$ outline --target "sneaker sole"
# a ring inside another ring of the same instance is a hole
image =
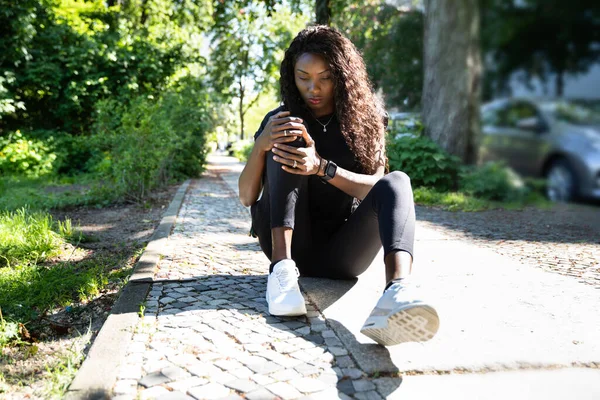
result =
[[[425,305],[421,305],[404,309],[392,311],[387,317],[382,317],[379,324],[377,321],[365,325],[361,330],[362,333],[381,345],[390,346],[406,342],[422,342],[427,341],[433,338],[439,329],[439,318],[437,312],[432,307]]]
[[[307,312],[306,308],[304,304],[300,307],[293,309],[279,308],[272,306],[269,304],[268,310],[270,315],[277,316],[301,316],[306,314]]]

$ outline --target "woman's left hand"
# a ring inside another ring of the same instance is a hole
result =
[[[289,173],[301,175],[313,175],[319,172],[321,157],[317,154],[314,141],[304,127],[302,135],[306,142],[306,147],[299,148],[279,143],[274,144],[272,151],[275,155],[273,159],[282,164],[282,168]]]

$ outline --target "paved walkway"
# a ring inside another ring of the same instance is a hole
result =
[[[264,297],[268,261],[259,248],[256,240],[248,236],[249,212],[241,206],[235,193],[240,166],[228,157],[213,157],[205,176],[190,185],[145,303],[144,317],[140,319],[119,369],[113,392],[114,399],[277,399],[332,399],[431,398],[600,399],[600,297],[595,285],[581,283],[572,277],[551,273],[490,250],[464,237],[454,237],[430,222],[418,221],[416,277],[426,283],[425,292],[436,302],[442,323],[438,337],[424,344],[404,344],[387,349],[376,345],[357,331],[378,298],[383,285],[383,265],[379,260],[357,281],[301,280],[309,311],[307,317],[281,318],[268,315]]]

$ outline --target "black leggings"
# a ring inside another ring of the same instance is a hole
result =
[[[315,176],[296,175],[285,172],[278,163],[272,159],[273,155],[270,151],[266,156],[266,178],[261,199],[251,207],[253,231],[257,234],[261,248],[270,260],[272,253],[271,229],[277,227],[289,227],[294,229],[292,241],[292,257],[296,262],[302,276],[314,276],[338,279],[353,278],[359,275],[367,269],[383,245],[385,255],[397,251],[405,251],[413,254],[415,223],[415,210],[412,190],[409,177],[404,172],[393,172],[380,179],[348,219],[333,229],[309,218],[308,189],[308,179],[320,179]]]

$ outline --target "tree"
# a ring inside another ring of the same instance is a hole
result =
[[[315,20],[317,24],[326,25],[330,26],[331,15],[331,11],[330,0],[315,0]]]
[[[0,41],[0,132],[18,129],[29,131],[44,130],[57,130],[74,134],[88,134],[94,117],[94,109],[98,101],[112,97],[125,104],[136,95],[154,95],[166,87],[174,73],[184,65],[200,61],[198,41],[193,39],[205,28],[208,15],[201,1],[183,0],[147,0],[143,25],[137,0],[117,1],[109,8],[103,0],[73,1],[28,0],[21,2],[0,0],[0,31],[10,39]]]
[[[559,0],[525,0],[518,2],[511,0],[481,0],[482,20],[482,45],[490,61],[487,75],[491,83],[500,88],[505,87],[513,72],[520,70],[524,71],[527,81],[536,76],[545,83],[552,74],[555,78],[555,92],[558,97],[563,95],[565,74],[575,75],[586,72],[592,64],[600,61],[600,3],[593,0],[573,0],[566,2]]]
[[[422,110],[425,133],[448,152],[461,158],[464,163],[473,164],[477,159],[477,141],[480,125],[479,120],[481,65],[479,37],[479,9],[477,0],[458,0],[451,2],[443,0],[425,0],[424,60],[424,81],[422,99]]]
[[[215,88],[226,98],[238,100],[238,115],[240,122],[240,138],[245,139],[245,114],[260,99],[261,95],[277,84],[277,74],[284,50],[300,26],[304,24],[305,19],[276,6],[270,17],[268,8],[261,2],[223,2],[217,4],[215,12],[216,19],[212,35],[211,74]]]
[[[29,45],[32,39],[35,21],[33,16],[35,14],[37,3],[35,0],[24,0],[16,4],[6,0],[0,0],[0,37],[4,38],[0,42],[0,136],[3,132],[2,125],[2,119],[12,115],[19,109],[24,109],[24,104],[20,99],[16,98],[14,91],[15,73],[30,56],[29,51]]]
[[[333,24],[348,36],[353,43],[362,51],[370,78],[375,88],[383,90],[386,106],[409,110],[414,109],[420,106],[423,77],[423,13],[411,5],[394,6],[377,0],[367,1],[339,1],[335,4]]]

